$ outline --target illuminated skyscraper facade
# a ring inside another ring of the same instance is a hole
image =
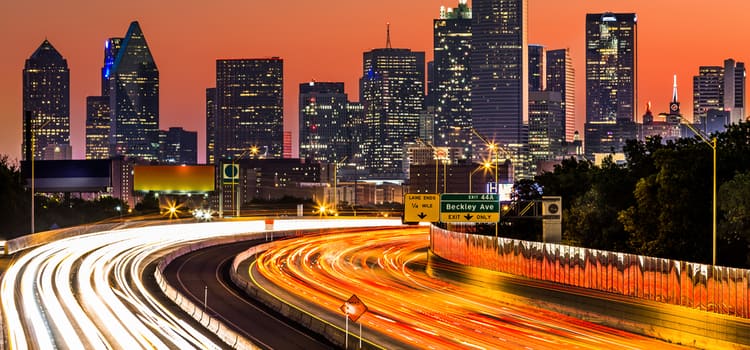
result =
[[[122,42],[109,72],[109,92],[111,113],[110,132],[110,156],[124,156],[137,158],[145,160],[158,160],[159,156],[159,72],[142,31],[138,22],[132,22]]]
[[[351,156],[351,148],[350,139],[352,135],[351,124],[348,120],[347,105],[347,95],[344,91],[344,82],[310,82],[299,84],[299,154],[300,158],[315,162],[321,162],[334,163],[339,161],[343,158]]]
[[[240,156],[253,147],[257,147],[261,153],[258,155],[268,158],[281,158],[283,151],[283,60],[277,57],[264,59],[224,59],[216,61],[215,134],[214,160]]]
[[[405,152],[404,143],[414,141],[418,135],[418,128],[421,112],[423,108],[425,91],[425,67],[424,52],[413,52],[408,49],[392,49],[389,39],[386,48],[376,49],[363,53],[363,75],[360,81],[360,101],[364,107],[363,139],[361,143],[364,167],[368,170],[370,177],[384,179],[405,179],[405,173],[403,166]]]
[[[109,96],[87,96],[86,101],[86,159],[109,159],[109,141],[110,119]]]
[[[174,164],[197,164],[197,132],[187,131],[180,127],[172,127],[166,131],[162,131],[164,141],[162,147],[162,153],[161,158],[164,162]]]
[[[473,78],[471,96],[473,126],[486,140],[499,144],[503,159],[510,158],[513,163],[514,175],[516,179],[528,178],[532,175],[528,144],[528,117],[529,63],[527,43],[528,7],[528,0],[473,0],[471,69]],[[475,138],[473,155],[483,154],[488,147]]]
[[[86,159],[108,159],[110,156],[110,145],[111,113],[109,92],[110,86],[109,80],[111,76],[112,69],[123,38],[111,38],[105,41],[104,50],[104,63],[101,69],[101,96],[88,96],[86,100]]]
[[[70,95],[69,70],[66,59],[45,39],[42,43],[26,61],[23,71],[23,136],[23,160],[31,158],[44,160],[45,149],[58,147],[69,148],[70,142]],[[31,148],[31,137],[34,137],[33,154]],[[30,118],[27,118],[26,112],[30,113]]]
[[[576,129],[575,118],[576,120],[575,87],[575,73],[570,55],[569,49],[557,49],[546,51],[546,90],[559,92],[561,94],[563,115],[565,130],[565,141],[569,142],[573,142]]]
[[[215,102],[216,98],[216,88],[207,88],[206,91],[206,164],[215,164],[214,153],[216,138],[216,106]]]
[[[434,49],[434,75],[431,93],[435,104],[435,134],[433,142],[436,146],[461,147],[467,155],[471,153],[472,134],[470,129],[472,125],[471,106],[471,35],[472,10],[468,7],[466,0],[460,0],[456,8],[441,8],[440,18],[433,21]]]
[[[546,81],[545,47],[541,45],[535,45],[529,44],[528,47],[529,67],[528,71],[529,91],[545,91]]]
[[[637,56],[637,18],[635,13],[602,13],[586,15],[586,97],[585,154],[591,160],[596,153],[608,154],[622,152],[622,148],[627,140],[637,138],[636,120]]]
[[[527,0],[473,0],[471,70],[473,77],[471,96],[473,126],[487,138],[505,144],[521,145],[526,142],[528,130],[528,95]]]
[[[730,58],[725,60],[723,66],[699,66],[699,73],[693,79],[693,119],[697,122],[704,120],[711,110],[729,112],[729,123],[738,123],[746,120],[745,110],[746,72],[744,63],[736,61]]]
[[[590,122],[622,120],[635,121],[636,106],[637,34],[637,19],[635,13],[604,13],[602,14],[587,14],[586,21],[586,121]]]
[[[533,161],[536,162],[548,160],[552,160],[563,155],[563,150],[564,132],[565,128],[561,94],[555,91],[531,91],[529,97],[529,150]]]

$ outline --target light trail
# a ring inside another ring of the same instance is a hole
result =
[[[240,240],[263,237],[265,223],[261,221],[239,221],[142,227],[84,235],[52,242],[23,253],[5,272],[0,287],[0,301],[3,313],[7,345],[11,349],[214,349],[225,348],[226,344],[217,344],[200,329],[195,328],[183,320],[184,314],[171,312],[174,306],[162,304],[163,296],[160,291],[153,295],[141,279],[147,266],[167,252],[195,242],[233,236]],[[298,230],[349,227],[397,225],[399,221],[391,220],[282,220],[275,223],[277,230]]]
[[[592,349],[611,348],[631,349],[656,348],[679,348],[672,344],[599,325],[519,303],[501,291],[473,282],[445,281],[428,276],[424,270],[429,242],[428,229],[424,227],[358,231],[295,238],[275,246],[259,256],[251,266],[267,280],[291,293],[296,304],[300,299],[319,305],[335,315],[340,315],[339,306],[352,294],[356,294],[370,309],[359,320],[367,328],[415,348],[539,349],[562,348]]]

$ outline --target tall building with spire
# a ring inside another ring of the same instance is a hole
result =
[[[546,53],[546,90],[560,92],[562,100],[562,107],[564,130],[564,140],[569,143],[574,142],[576,127],[575,78],[575,72],[570,54],[570,49],[564,49],[548,50]]]
[[[439,18],[433,21],[434,72],[431,93],[435,95],[433,99],[435,104],[435,135],[433,139],[436,146],[453,147],[461,147],[466,155],[471,154],[472,134],[470,129],[472,125],[471,106],[472,73],[471,68],[471,32],[472,12],[468,5],[466,0],[459,0],[458,6],[454,8],[441,7]]]
[[[363,54],[363,75],[360,80],[360,101],[364,107],[365,116],[363,126],[364,133],[361,149],[365,166],[371,178],[405,180],[406,172],[404,168],[405,150],[405,143],[414,141],[418,136],[420,116],[424,106],[425,84],[425,52],[414,52],[409,49],[395,49],[391,47],[389,26],[385,48],[374,49]]]
[[[159,160],[159,72],[138,21],[134,21],[130,25],[126,35],[122,41],[111,66],[105,65],[105,76],[109,68],[108,75],[110,106],[110,156],[125,156],[149,160]]]
[[[276,57],[259,59],[221,59],[216,61],[216,82],[213,111],[215,115],[214,134],[214,162],[218,162],[222,159],[241,156],[253,147],[257,147],[263,156],[270,158],[282,158],[283,148],[283,59]]]
[[[100,96],[88,96],[86,100],[86,159],[108,159],[110,156],[110,142],[111,114],[109,93],[110,85],[109,80],[114,62],[122,42],[122,38],[110,38],[105,41],[104,48],[104,63],[101,69],[101,92]]]
[[[67,61],[46,38],[26,61],[23,71],[23,136],[23,160],[30,160],[30,156],[36,159],[48,159],[45,154],[55,154],[56,149],[64,152],[64,156],[55,156],[54,158],[70,159],[70,76]]]

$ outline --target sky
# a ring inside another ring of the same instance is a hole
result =
[[[386,46],[386,23],[390,23],[392,47],[426,52],[426,61],[432,60],[432,20],[438,17],[440,6],[456,7],[459,0],[381,0],[375,1],[341,0],[316,1],[304,0],[265,1],[249,0],[114,1],[54,0],[29,0],[0,2],[0,40],[4,47],[0,56],[0,155],[8,155],[11,160],[20,159],[22,132],[22,72],[25,61],[47,37],[67,60],[70,70],[71,98],[71,141],[75,160],[85,158],[85,97],[99,94],[104,41],[110,37],[123,37],[131,21],[139,21],[160,72],[160,129],[178,126],[198,133],[199,162],[205,162],[205,89],[215,85],[215,60],[227,58],[262,58],[278,56],[284,60],[284,128],[293,132],[294,155],[297,156],[297,97],[299,83],[311,81],[343,81],[350,100],[358,101],[358,80],[361,75],[362,52]],[[570,48],[576,72],[577,129],[581,130],[585,117],[585,14],[606,12],[635,12],[638,16],[638,119],[645,111],[646,102],[651,101],[654,113],[665,112],[672,95],[672,76],[677,73],[682,113],[692,118],[692,79],[701,65],[722,65],[724,59],[730,58],[743,62],[750,60],[750,27],[745,23],[750,12],[750,0],[614,0],[529,0],[529,44],[542,44],[549,49]]]

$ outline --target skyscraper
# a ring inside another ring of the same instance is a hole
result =
[[[724,68],[721,66],[700,66],[698,74],[693,77],[693,118],[694,122],[701,122],[706,116],[709,110],[724,110]]]
[[[474,127],[487,138],[506,145],[511,144],[520,145],[526,142],[528,130],[528,95],[527,0],[474,0],[473,5],[471,70],[473,77],[473,84],[471,92],[472,120]]]
[[[731,58],[724,61],[724,102],[725,110],[730,111],[730,117],[731,123],[738,123],[746,120],[745,109],[746,72],[744,62],[736,62]]]
[[[636,112],[637,28],[637,18],[635,13],[605,13],[601,14],[587,14],[586,21],[586,122],[622,120],[634,121]]]
[[[110,122],[110,156],[126,156],[149,160],[158,160],[159,150],[159,72],[138,21],[134,21],[130,25],[126,35],[121,44],[109,72]]]
[[[713,110],[729,112],[730,118],[730,123],[738,123],[746,120],[745,110],[746,70],[743,62],[738,62],[731,58],[724,60],[724,66],[699,66],[699,73],[693,79],[694,102],[693,109],[693,118],[695,122],[699,122],[706,118],[709,111]]]
[[[564,131],[565,129],[562,106],[562,98],[560,93],[556,91],[531,91],[529,97],[529,148],[532,160],[536,162],[540,161],[551,160],[563,155],[563,151]]]
[[[350,138],[352,133],[348,120],[347,105],[347,96],[344,90],[344,82],[310,82],[299,84],[299,152],[300,158],[318,162],[335,163],[345,157],[351,156]]]
[[[528,72],[529,80],[529,91],[545,91],[546,79],[545,47],[542,45],[536,45],[528,44],[529,66]]]
[[[424,52],[413,52],[409,49],[393,49],[390,44],[390,35],[388,35],[385,48],[376,49],[363,53],[363,75],[360,81],[360,101],[364,106],[365,116],[363,128],[365,132],[361,146],[365,166],[372,178],[393,179],[405,179],[405,173],[403,166],[405,143],[417,139],[419,119],[423,107],[425,91],[425,67]]]
[[[264,59],[222,59],[216,61],[215,134],[214,162],[224,158],[238,157],[253,147],[258,147],[262,156],[269,158],[281,158],[283,150],[283,60],[277,57]]]
[[[109,159],[109,141],[110,119],[109,96],[87,96],[86,101],[86,159]]]
[[[472,13],[465,0],[459,0],[458,7],[448,9],[441,7],[440,18],[433,21],[434,49],[434,70],[433,87],[430,93],[435,95],[433,99],[435,103],[435,133],[434,142],[435,146],[460,147],[464,149],[464,154],[470,154],[472,141],[471,97],[472,80],[471,67],[471,31]]]
[[[162,154],[160,158],[165,162],[169,163],[184,164],[197,164],[197,132],[186,131],[180,127],[172,127],[165,131],[161,131],[164,135],[164,143],[162,146]]]
[[[54,148],[58,146],[68,148],[70,144],[70,94],[69,71],[66,59],[45,39],[30,57],[26,60],[23,72],[23,111],[25,111],[23,118],[23,159],[28,160],[30,156],[36,159],[44,159],[45,148],[49,147]],[[30,136],[35,139],[32,152]],[[30,113],[30,119],[28,119],[26,113]]]
[[[619,153],[627,140],[637,138],[637,131],[635,121],[636,106],[637,50],[637,18],[635,13],[605,13],[601,14],[586,14],[586,101],[585,150],[586,156],[592,159],[596,153]]]
[[[575,73],[570,55],[569,49],[559,49],[555,50],[548,50],[546,56],[547,91],[555,91],[560,93],[562,98],[563,122],[565,129],[565,135],[564,140],[568,142],[573,142],[576,129],[575,88]]]
[[[216,128],[216,106],[215,102],[216,98],[216,88],[207,88],[206,91],[206,164],[215,164],[214,155],[215,157]]]
[[[101,92],[100,96],[88,96],[86,100],[87,105],[86,114],[86,159],[108,159],[110,156],[110,143],[111,113],[109,93],[110,85],[109,81],[116,56],[120,48],[122,38],[110,38],[105,41],[104,50],[104,63],[101,69]]]

